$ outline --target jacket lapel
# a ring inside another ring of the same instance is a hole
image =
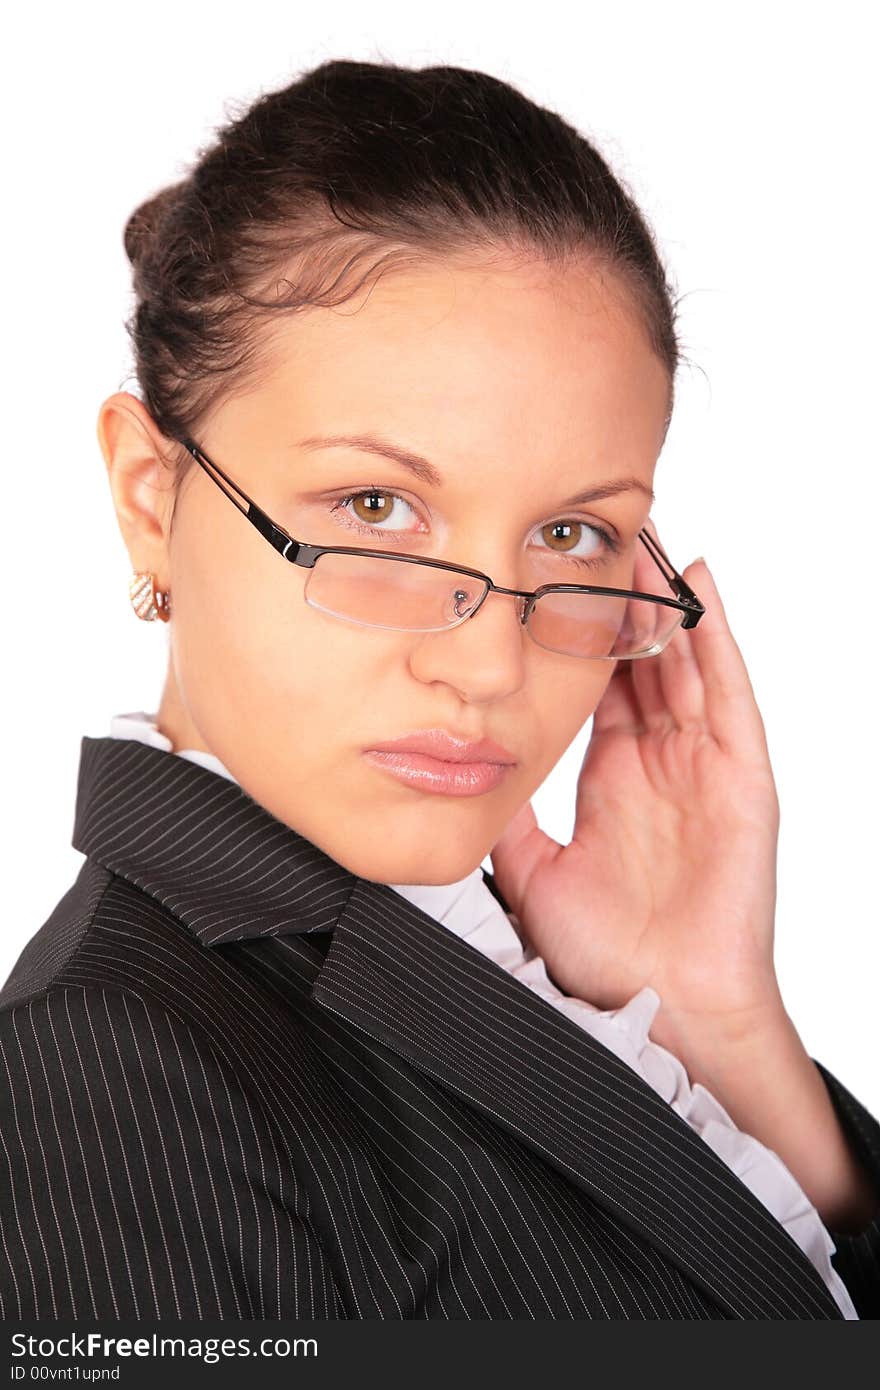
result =
[[[695,1131],[616,1055],[498,965],[386,885],[358,879],[312,990],[312,999],[382,1043],[505,1128],[669,1258],[733,1318],[841,1318],[840,1312],[821,1276],[790,1235]]]
[[[310,991],[314,1003],[362,1030],[499,1124],[673,1262],[732,1318],[841,1318],[841,1313],[817,1270],[781,1225],[680,1116],[612,1052],[481,952],[388,886],[357,877],[250,797],[241,786],[200,765],[133,739],[83,737],[72,844],[162,903],[208,950],[273,935],[331,932],[331,942]],[[491,874],[486,884],[505,907]]]

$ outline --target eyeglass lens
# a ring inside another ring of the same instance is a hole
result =
[[[414,564],[404,560],[327,552],[320,556],[306,579],[305,598],[311,606],[341,619],[364,625],[396,630],[437,631],[457,625],[470,615],[486,594],[487,585],[478,579],[435,566]],[[619,660],[661,651],[683,619],[683,612],[665,604],[613,595],[553,592],[540,596],[528,618],[530,635],[541,646],[552,651],[576,656]],[[641,568],[639,585],[646,593],[659,592],[656,580],[650,578],[650,569]],[[490,594],[489,599],[516,603],[520,616],[524,599]],[[648,556],[648,563],[663,586],[663,577]],[[614,580],[605,579],[608,584],[618,588]]]

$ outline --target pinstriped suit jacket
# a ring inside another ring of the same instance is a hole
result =
[[[5,1320],[42,1318],[405,1319],[822,1319],[842,1316],[822,1279],[786,1231],[688,1124],[615,1055],[490,959],[388,887],[353,875],[253,800],[238,784],[139,741],[84,737],[72,842],[86,856],[74,883],[23,949],[0,995],[0,1312]],[[858,1235],[837,1235],[836,1265],[862,1317],[880,1313],[880,1218]],[[852,1144],[880,1186],[880,1124],[817,1062]]]

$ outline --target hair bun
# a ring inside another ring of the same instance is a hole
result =
[[[139,205],[129,217],[124,228],[123,239],[125,251],[131,264],[136,265],[143,256],[147,244],[153,239],[170,208],[178,199],[184,184],[181,182],[165,187]]]

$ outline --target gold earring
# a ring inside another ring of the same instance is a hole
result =
[[[129,582],[129,593],[132,605],[137,616],[146,621],[160,620],[166,622],[170,620],[170,593],[157,589],[154,575],[147,573],[133,573]]]

